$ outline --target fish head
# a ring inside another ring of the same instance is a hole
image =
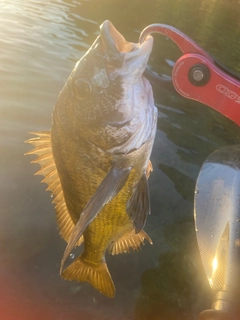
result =
[[[129,42],[118,32],[110,21],[105,21],[100,28],[100,34],[83,57],[78,61],[59,96],[55,109],[62,124],[65,128],[74,131],[74,135],[86,136],[104,150],[111,148],[116,144],[121,144],[128,139],[132,131],[127,127],[121,131],[126,125],[133,118],[137,111],[134,107],[137,101],[133,101],[133,95],[136,95],[136,90],[141,91],[141,96],[152,94],[152,92],[143,80],[143,73],[146,67],[152,49],[153,39],[149,35],[142,44]]]

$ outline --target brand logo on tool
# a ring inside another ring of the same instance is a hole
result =
[[[236,100],[234,101],[238,103],[239,105],[240,103],[240,96],[235,92],[230,90],[225,86],[220,84],[216,86],[217,91],[218,91],[223,94],[227,97],[231,99],[232,100]]]

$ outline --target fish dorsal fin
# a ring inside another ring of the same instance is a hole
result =
[[[54,196],[53,203],[55,203],[56,217],[61,236],[62,236],[67,243],[74,227],[74,224],[68,211],[65,201],[61,184],[60,180],[55,163],[52,152],[51,137],[51,131],[42,131],[40,132],[30,132],[33,134],[37,136],[37,137],[27,140],[26,143],[32,144],[35,148],[26,153],[26,155],[36,154],[39,157],[31,162],[34,163],[40,163],[41,169],[34,175],[43,175],[45,179],[41,180],[49,186],[46,190],[50,190]],[[79,245],[83,242],[83,237],[78,240],[77,244]]]
[[[145,245],[144,244],[144,240],[146,239],[152,245],[152,241],[148,235],[142,230],[140,232],[136,234],[134,228],[132,231],[128,232],[112,243],[108,249],[111,254],[114,255],[122,253],[130,252],[130,248],[137,251],[141,248],[141,244]]]
[[[145,224],[146,220],[148,214],[150,214],[150,208],[149,191],[147,178],[146,174],[143,174],[141,178],[135,187],[135,188],[132,195],[127,204],[127,206],[126,210],[130,218],[133,222],[134,228],[135,228],[135,232],[138,233],[142,230]]]
[[[115,293],[115,288],[110,274],[108,270],[107,265],[104,260],[96,264],[91,264],[84,260],[81,256],[64,270],[61,275],[63,279],[70,280],[76,280],[80,282],[88,282],[95,288],[102,293],[109,297],[114,297]]]

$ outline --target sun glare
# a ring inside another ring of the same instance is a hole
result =
[[[217,257],[215,257],[212,262],[212,266],[213,270],[212,274],[214,274],[217,269],[218,265],[218,262]]]
[[[212,262],[212,277],[210,278],[208,278],[209,283],[211,287],[213,287],[213,283],[212,279],[214,274],[216,271],[218,267],[218,261],[217,257],[215,257]]]

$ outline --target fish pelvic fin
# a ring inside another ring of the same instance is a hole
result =
[[[88,282],[96,289],[101,293],[111,298],[113,298],[115,294],[115,287],[107,266],[104,260],[98,264],[94,264],[87,261],[80,256],[80,257],[69,266],[61,273],[61,277],[67,280],[73,280],[81,282]]]
[[[54,196],[53,203],[55,203],[56,216],[59,229],[61,235],[67,243],[74,228],[74,224],[68,211],[65,201],[62,188],[61,183],[55,163],[53,156],[52,150],[51,139],[51,131],[41,131],[39,132],[30,132],[37,136],[24,142],[34,145],[34,149],[29,151],[24,155],[29,155],[36,154],[38,157],[31,162],[40,164],[41,168],[35,175],[43,175],[45,179],[41,180],[49,186],[46,190],[50,190]],[[80,245],[83,241],[83,236],[78,240],[77,245]]]
[[[131,249],[134,250],[139,251],[137,250],[141,249],[141,244],[145,245],[144,244],[144,240],[146,239],[150,244],[153,244],[151,238],[142,230],[138,233],[136,235],[135,230],[130,231],[132,232],[128,232],[112,243],[108,249],[111,254],[114,255],[122,253],[126,253],[131,251]]]

